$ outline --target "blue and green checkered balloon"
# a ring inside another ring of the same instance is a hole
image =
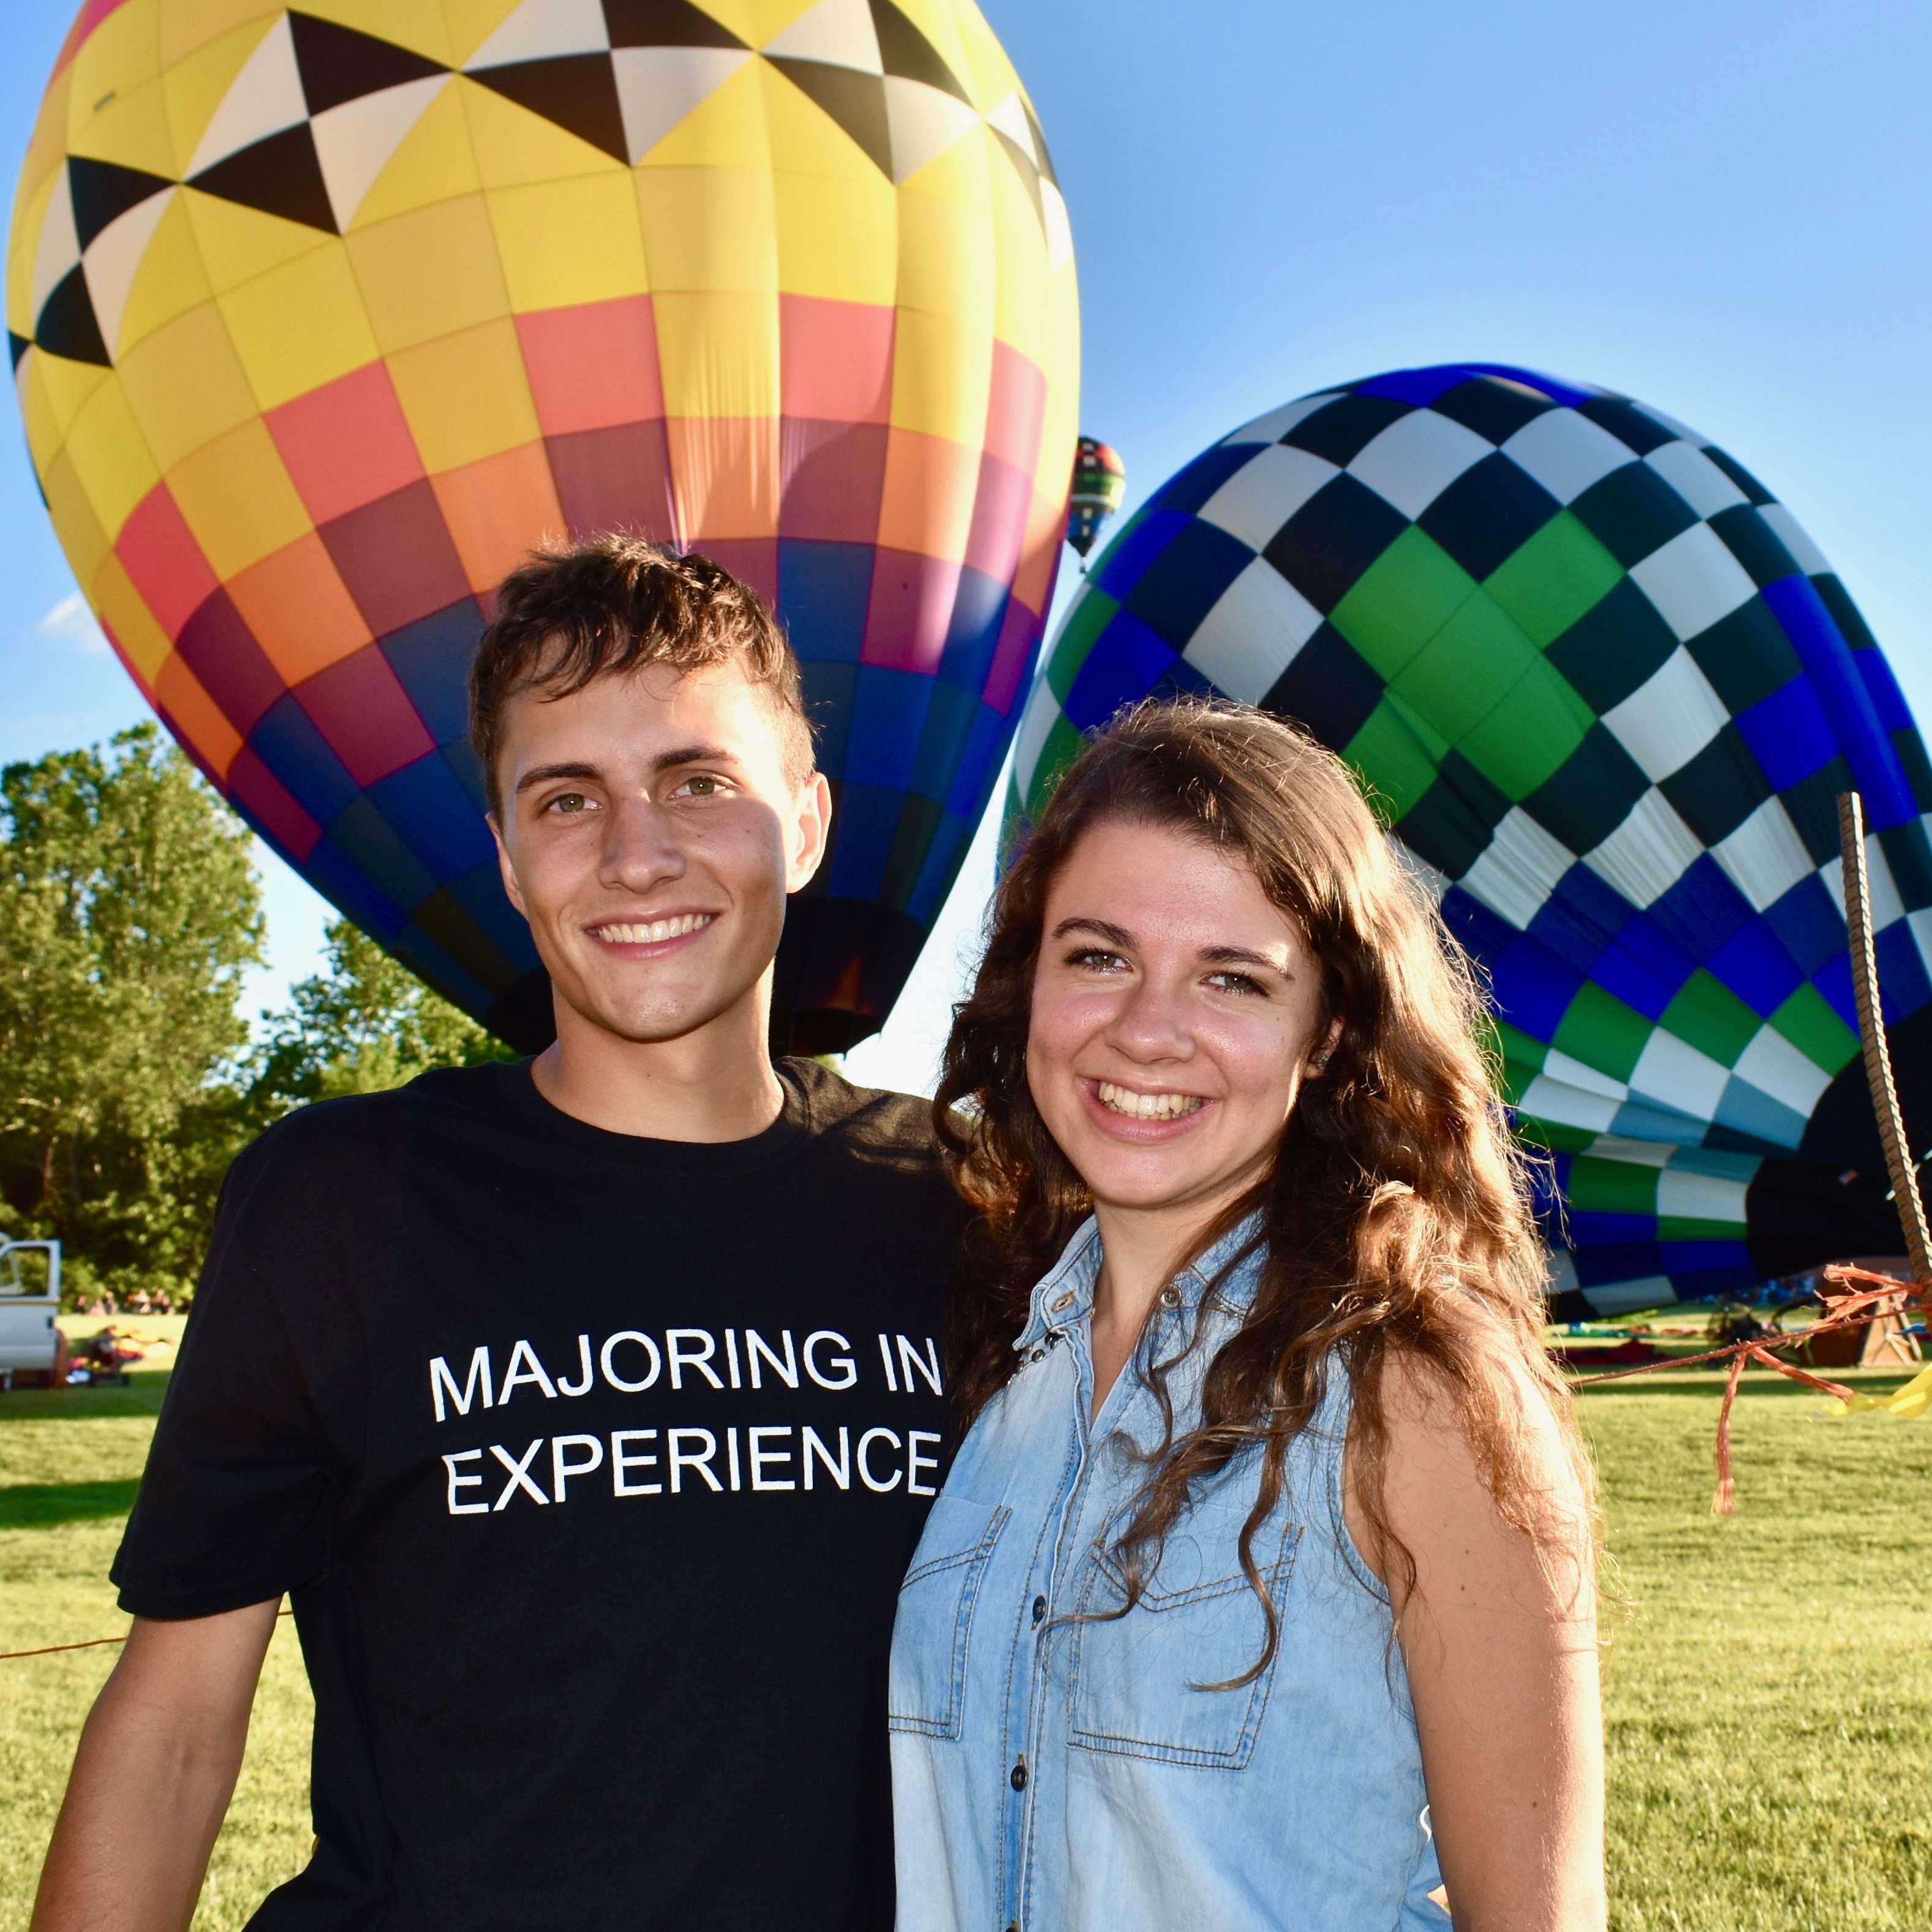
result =
[[[1144,695],[1210,690],[1298,718],[1354,765],[1401,841],[1438,881],[1445,920],[1490,975],[1510,1098],[1524,1138],[1553,1151],[1557,1193],[1545,1203],[1558,1314],[1607,1313],[1744,1287],[1832,1258],[1899,1250],[1874,1124],[1857,1058],[1834,798],[1856,787],[1868,812],[1880,975],[1914,1148],[1932,1148],[1932,769],[1891,670],[1842,584],[1786,508],[1722,450],[1659,412],[1609,392],[1491,364],[1397,371],[1306,397],[1238,429],[1188,464],[1130,518],[1092,569],[1051,646],[1018,738],[1006,833],[1020,836],[1088,731]]]

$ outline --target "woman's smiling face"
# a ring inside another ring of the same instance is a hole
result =
[[[1027,1063],[1030,1091],[1048,1130],[1102,1209],[1174,1214],[1198,1226],[1267,1172],[1303,1082],[1323,1063],[1339,1028],[1322,1024],[1320,971],[1295,921],[1270,903],[1248,865],[1180,828],[1105,818],[1082,834],[1049,886],[1032,991]]]

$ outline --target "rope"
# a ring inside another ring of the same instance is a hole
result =
[[[125,1634],[122,1636],[49,1646],[35,1648],[0,1654],[0,1661],[8,1661],[106,1646],[120,1645],[126,1641]]]
[[[1848,946],[1863,1063],[1913,1280],[1907,1285],[1842,1264],[1826,1269],[1824,1279],[1838,1291],[1824,1320],[1792,1334],[1754,1338],[1688,1358],[1678,1358],[1578,1378],[1577,1388],[1724,1359],[1731,1361],[1716,1432],[1717,1486],[1712,1506],[1714,1514],[1730,1514],[1735,1508],[1735,1485],[1730,1450],[1730,1423],[1744,1369],[1751,1360],[1840,1400],[1850,1400],[1853,1392],[1780,1361],[1772,1351],[1797,1345],[1826,1331],[1870,1323],[1903,1311],[1909,1301],[1932,1316],[1932,1239],[1910,1152],[1886,1036],[1877,975],[1862,798],[1854,790],[1839,794],[1838,806]],[[1869,1285],[1861,1292],[1850,1287],[1856,1281]]]
[[[58,1644],[9,1652],[0,1652],[0,1662],[16,1660],[94,1648],[121,1645],[127,1642],[127,1632],[118,1636]],[[292,1610],[285,1606],[278,1611],[278,1618],[292,1616]]]
[[[1736,1487],[1731,1454],[1730,1424],[1744,1369],[1750,1360],[1838,1400],[1850,1400],[1856,1392],[1844,1385],[1828,1381],[1778,1359],[1772,1351],[1803,1343],[1822,1334],[1870,1324],[1901,1313],[1910,1300],[1932,1313],[1932,1278],[1906,1283],[1847,1264],[1828,1267],[1820,1292],[1830,1302],[1826,1317],[1802,1330],[1748,1339],[1692,1356],[1675,1358],[1574,1378],[1571,1387],[1585,1387],[1726,1359],[1731,1363],[1720,1407],[1715,1447],[1717,1482],[1711,1508],[1713,1514],[1729,1515],[1735,1510]]]
[[[1849,946],[1864,1064],[1913,1276],[1921,1282],[1932,1278],[1932,1239],[1910,1151],[1886,1038],[1876,974],[1862,800],[1856,791],[1847,791],[1838,797]]]

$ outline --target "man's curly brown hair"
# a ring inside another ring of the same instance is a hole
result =
[[[674,551],[631,534],[608,532],[539,549],[504,580],[497,593],[497,616],[482,634],[470,677],[470,740],[482,766],[491,812],[500,815],[502,716],[511,697],[532,688],[551,698],[569,696],[598,678],[662,664],[682,674],[733,662],[770,700],[779,726],[788,776],[800,783],[813,771],[814,753],[798,662],[781,627],[754,589],[699,553]]]

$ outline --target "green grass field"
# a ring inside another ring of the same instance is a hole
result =
[[[1932,1911],[1932,1423],[1832,1417],[1817,1397],[1760,1372],[1748,1378],[1733,1430],[1741,1509],[1728,1520],[1708,1514],[1718,1379],[1709,1372],[1678,1372],[1586,1393],[1582,1412],[1603,1472],[1613,1553],[1629,1612],[1612,1624],[1606,1664],[1612,1926],[1640,1932],[1922,1932]],[[0,1395],[0,1651],[112,1634],[123,1626],[104,1577],[146,1449],[163,1377],[149,1375],[129,1389]],[[196,1923],[200,1932],[229,1932],[305,1857],[308,1690],[287,1623],[272,1647],[244,1774]],[[0,1932],[22,1928],[79,1724],[116,1653],[100,1648],[0,1664]],[[1876,1389],[1900,1378],[1856,1371],[1850,1378]]]

